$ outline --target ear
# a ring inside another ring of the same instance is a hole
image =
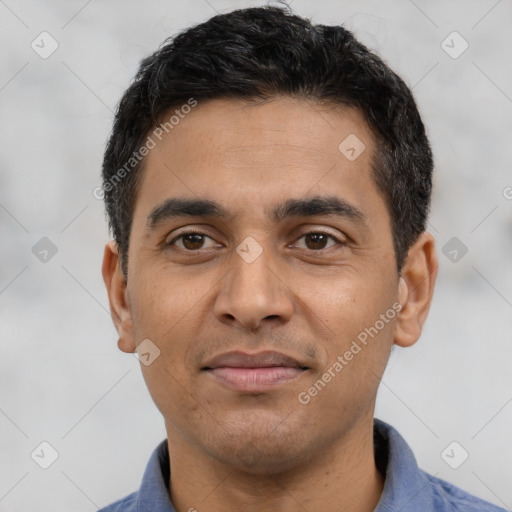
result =
[[[102,268],[102,273],[108,295],[112,318],[119,336],[118,346],[120,350],[129,353],[133,353],[136,347],[133,334],[132,314],[128,298],[127,287],[127,283],[122,273],[120,265],[117,243],[112,239],[105,247]]]
[[[438,262],[435,250],[435,242],[431,233],[423,232],[409,251],[401,273],[398,294],[398,300],[402,307],[397,317],[394,341],[396,345],[407,347],[413,345],[419,338],[430,307],[438,269]]]

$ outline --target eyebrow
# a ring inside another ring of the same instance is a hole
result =
[[[165,221],[178,217],[205,217],[224,218],[229,216],[227,210],[219,204],[209,200],[195,199],[169,198],[159,205],[152,209],[147,218],[146,225],[148,229],[153,229]]]
[[[273,219],[277,222],[284,220],[286,218],[299,216],[308,217],[312,216],[329,215],[347,218],[357,221],[365,221],[366,217],[361,210],[344,199],[333,196],[319,196],[306,199],[290,199],[279,205],[274,208],[272,214]]]
[[[317,196],[312,198],[302,199],[289,199],[273,208],[270,216],[276,223],[288,218],[297,217],[308,217],[324,215],[336,216],[362,222],[366,221],[366,216],[361,210],[344,199],[334,196]],[[169,198],[153,208],[147,217],[146,225],[148,230],[154,229],[163,222],[179,217],[209,217],[224,219],[230,217],[228,210],[220,204],[210,200],[200,199]]]

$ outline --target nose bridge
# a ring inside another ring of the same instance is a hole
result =
[[[216,313],[220,320],[235,320],[246,326],[254,328],[263,320],[270,317],[274,318],[279,317],[283,320],[289,319],[293,309],[287,288],[276,275],[275,266],[275,259],[268,248],[263,248],[260,244],[256,245],[255,240],[244,240],[232,255],[231,270],[224,280],[216,302]]]
[[[234,259],[231,275],[231,282],[230,284],[231,292],[242,296],[246,295],[251,296],[255,296],[260,295],[261,299],[273,294],[275,274],[271,270],[272,259],[267,248],[264,255],[263,252],[252,261],[245,259],[238,252]]]

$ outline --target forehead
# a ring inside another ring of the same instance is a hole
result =
[[[157,204],[172,196],[210,199],[222,204],[235,215],[246,215],[261,207],[262,212],[269,212],[273,204],[282,203],[284,196],[297,198],[309,195],[332,195],[337,191],[347,200],[357,202],[365,199],[360,192],[380,195],[371,176],[371,166],[375,143],[371,132],[359,111],[341,106],[287,98],[277,98],[260,104],[240,100],[220,99],[201,102],[159,139],[150,133],[156,144],[146,157],[135,208],[135,215],[149,211]]]

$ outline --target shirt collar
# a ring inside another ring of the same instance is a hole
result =
[[[404,439],[393,427],[378,419],[374,419],[374,440],[376,464],[379,470],[385,477],[385,481],[382,496],[374,512],[411,511],[418,511],[427,512],[435,509],[431,488],[431,484],[426,473],[419,469],[414,455]],[[145,471],[137,498],[137,512],[176,512],[169,497],[168,485],[170,474],[170,467],[167,440],[163,440],[157,447],[152,454]]]
[[[167,440],[163,440],[152,453],[143,476],[141,486],[137,496],[136,506],[136,512],[176,512],[169,497],[170,466]]]
[[[374,419],[374,441],[376,465],[385,478],[383,491],[375,512],[389,512],[399,510],[403,512],[414,511],[426,512],[436,510],[430,481],[427,474],[419,468],[414,454],[402,436],[393,427],[378,419]]]

